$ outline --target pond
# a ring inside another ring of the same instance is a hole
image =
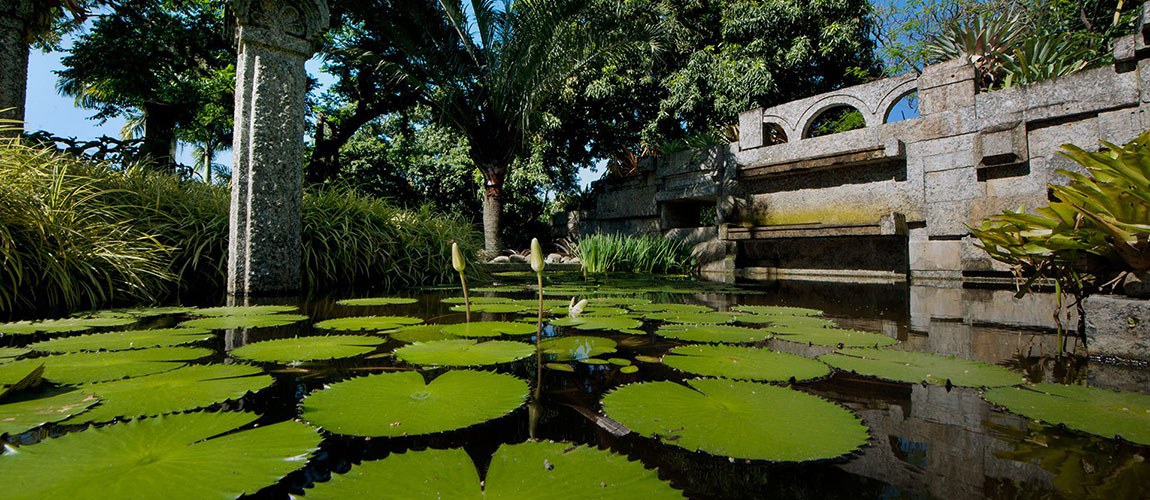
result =
[[[9,386],[0,397],[0,433],[8,443],[0,459],[6,497],[221,496],[246,492],[257,498],[376,496],[415,499],[430,488],[445,497],[523,497],[620,498],[641,495],[699,498],[967,498],[1069,497],[1142,498],[1150,496],[1148,368],[1110,365],[1057,354],[1054,331],[946,317],[946,293],[897,285],[851,285],[797,282],[739,286],[612,277],[586,289],[580,277],[549,276],[541,353],[534,348],[537,298],[523,275],[500,276],[505,284],[474,289],[470,325],[457,289],[447,288],[392,295],[406,300],[339,302],[340,297],[246,308],[168,308],[100,314],[94,330],[78,331],[77,321],[0,326],[0,383]],[[84,422],[106,422],[118,416],[183,412],[204,407],[214,414],[191,412],[91,428]],[[969,308],[993,320],[1028,314],[1007,303],[1002,318],[986,308]],[[43,365],[39,387],[21,388],[18,382]],[[591,299],[576,318],[568,316],[571,297]],[[1096,389],[1071,392],[1056,384],[1090,385]],[[30,416],[21,405],[44,404]]]

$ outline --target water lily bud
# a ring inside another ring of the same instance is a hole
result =
[[[533,238],[531,242],[531,247],[530,263],[533,270],[537,273],[541,273],[544,268],[544,260],[541,248],[537,238]]]
[[[455,271],[459,272],[463,272],[465,268],[465,260],[463,256],[459,246],[457,242],[452,242],[452,265]]]

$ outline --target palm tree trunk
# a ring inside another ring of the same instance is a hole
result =
[[[7,119],[23,121],[25,116],[25,105],[28,70],[29,46],[25,39],[23,22],[19,18],[0,15],[0,119]],[[12,125],[3,125],[7,127]]]
[[[504,167],[479,167],[484,179],[483,222],[485,252],[490,256],[498,254],[502,250],[501,227],[502,201],[502,190],[504,182]]]
[[[143,104],[143,111],[145,123],[144,141],[141,148],[141,155],[150,158],[158,169],[167,172],[174,172],[175,162],[175,147],[176,143],[175,132],[176,121],[175,112],[172,106],[166,104],[149,102]]]

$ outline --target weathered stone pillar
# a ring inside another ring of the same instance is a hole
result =
[[[0,110],[11,108],[11,110],[0,112],[0,119],[10,119],[23,121],[25,114],[25,107],[29,50],[27,39],[28,20],[31,15],[32,0],[2,0],[0,4]]]
[[[326,0],[235,0],[238,50],[228,267],[228,292],[240,295],[268,295],[297,291],[301,284],[301,239],[302,155],[306,85],[305,61],[313,54],[312,40],[327,26],[329,14]]]

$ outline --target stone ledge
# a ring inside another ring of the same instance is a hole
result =
[[[1150,300],[1131,299],[1119,296],[1091,296],[1084,301],[1087,323],[1088,349],[1091,355],[1141,361],[1145,362],[1150,361]]]

